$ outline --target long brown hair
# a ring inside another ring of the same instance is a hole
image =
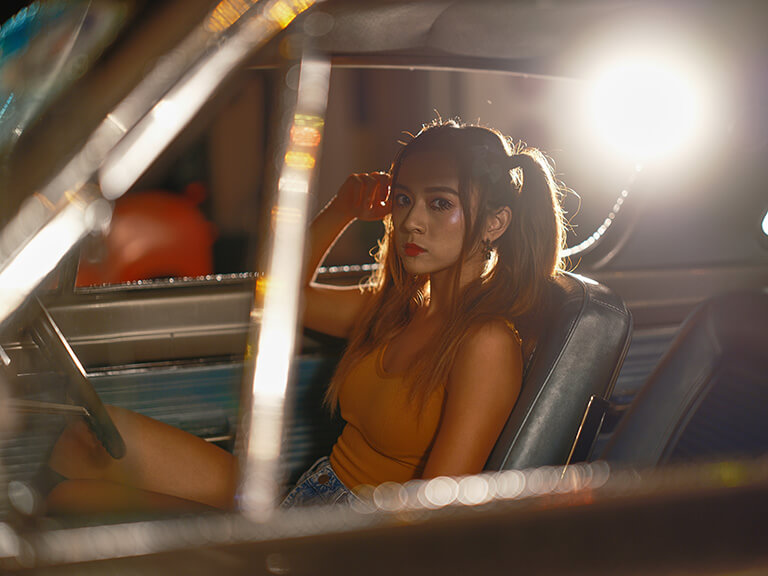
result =
[[[458,167],[459,195],[466,224],[461,256],[454,268],[454,304],[439,337],[429,345],[408,375],[412,395],[422,401],[447,381],[456,352],[470,329],[495,318],[511,322],[539,311],[543,306],[548,282],[563,269],[560,253],[564,240],[563,215],[560,204],[561,189],[554,177],[550,163],[538,149],[514,143],[496,130],[449,120],[425,125],[417,135],[400,149],[391,166],[392,184],[396,184],[402,160],[417,152],[436,151],[450,155]],[[333,412],[337,404],[341,384],[360,360],[397,335],[409,322],[416,310],[425,304],[429,288],[428,277],[408,274],[396,250],[392,249],[394,228],[390,217],[384,218],[385,232],[375,256],[379,266],[365,287],[374,293],[355,327],[326,394],[326,402]],[[512,217],[507,231],[493,244],[484,274],[459,290],[461,266],[467,255],[480,248],[486,218],[505,205],[511,209]]]

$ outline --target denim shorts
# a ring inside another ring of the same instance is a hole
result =
[[[331,466],[328,457],[323,457],[316,461],[299,479],[296,485],[288,494],[280,504],[280,508],[285,509],[295,507],[336,504],[344,504],[348,505],[360,499],[353,492],[342,483]]]

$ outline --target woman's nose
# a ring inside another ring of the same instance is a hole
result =
[[[425,212],[423,208],[417,204],[411,206],[402,222],[403,229],[408,232],[412,232],[423,233],[425,230]]]

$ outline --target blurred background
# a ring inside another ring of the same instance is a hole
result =
[[[748,265],[768,262],[767,235],[761,229],[768,205],[764,189],[768,120],[763,108],[768,98],[768,73],[763,62],[767,47],[761,24],[767,11],[760,2],[704,3],[679,2],[645,14],[649,21],[630,23],[599,38],[576,30],[579,44],[571,59],[580,61],[579,74],[540,75],[455,69],[440,70],[348,63],[333,69],[315,210],[322,208],[350,172],[387,170],[400,142],[438,116],[488,125],[549,154],[565,187],[564,205],[571,226],[567,243],[579,253],[571,255],[571,268],[587,273],[593,270],[663,269]],[[149,278],[255,271],[248,238],[255,221],[256,200],[269,178],[269,147],[281,86],[292,77],[285,69],[255,65],[239,74],[237,88],[225,91],[117,204],[111,239],[84,246],[79,284],[99,284]],[[369,252],[381,232],[381,225],[355,223],[329,256],[328,266],[357,265],[371,262]],[[112,254],[110,246],[125,246],[120,229],[143,230],[143,264],[135,264],[136,255]],[[0,15],[4,21],[24,6],[24,2],[5,2]],[[141,12],[156,10],[163,3],[144,3]],[[546,11],[547,3],[534,3],[533,7]],[[515,34],[515,22],[504,23]]]
[[[324,146],[319,171],[319,192],[314,209],[319,210],[333,195],[349,173],[387,170],[401,142],[438,116],[491,126],[548,154],[566,188],[564,203],[570,224],[569,247],[585,242],[611,217],[614,228],[605,232],[603,251],[571,258],[571,265],[587,272],[632,228],[614,257],[600,267],[616,270],[647,267],[666,268],[768,262],[761,225],[767,202],[764,190],[767,123],[762,104],[768,97],[768,75],[757,55],[749,55],[750,45],[741,47],[747,53],[727,55],[717,45],[710,48],[720,60],[712,60],[703,51],[694,65],[710,64],[711,68],[695,80],[703,82],[681,96],[652,76],[641,93],[628,100],[622,113],[649,123],[667,112],[663,107],[680,96],[672,115],[700,105],[681,136],[673,132],[676,127],[662,121],[638,137],[650,152],[633,150],[633,142],[612,140],[611,127],[627,132],[620,119],[601,117],[595,108],[597,80],[469,71],[410,70],[336,67],[332,72]],[[155,166],[137,187],[183,189],[190,181],[202,181],[209,193],[203,207],[216,228],[214,255],[216,273],[249,270],[244,243],[253,221],[242,207],[250,206],[264,176],[263,158],[275,87],[282,81],[279,71],[251,70],[244,89],[228,101],[203,134],[175,157],[173,165]],[[328,258],[327,265],[361,264],[372,261],[367,253],[382,230],[378,224],[355,223]],[[656,107],[649,112],[642,107],[654,98]]]

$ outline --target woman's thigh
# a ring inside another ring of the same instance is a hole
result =
[[[55,445],[49,463],[56,472],[71,479],[102,480],[201,503],[218,508],[229,508],[233,506],[237,477],[237,463],[233,454],[181,430],[131,411],[109,405],[108,410],[125,441],[127,450],[124,458],[117,460],[111,458],[96,440],[84,422],[76,421],[66,428]]]
[[[167,512],[200,512],[212,510],[204,504],[166,495],[154,493],[123,485],[99,480],[66,480],[53,488],[46,501],[46,513],[50,515],[64,515],[115,514],[131,516]]]

